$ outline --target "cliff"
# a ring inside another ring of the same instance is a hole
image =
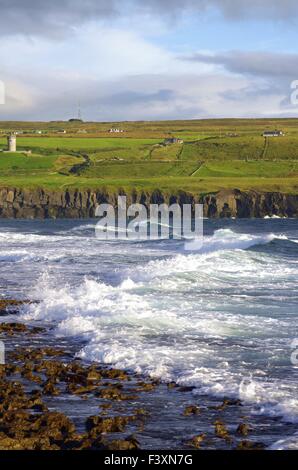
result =
[[[261,218],[265,216],[298,217],[298,195],[289,195],[277,192],[265,193],[253,191],[242,192],[238,190],[224,190],[215,194],[199,195],[194,195],[180,191],[175,195],[165,194],[161,191],[157,190],[150,193],[131,191],[127,196],[128,203],[141,203],[147,206],[151,203],[169,203],[190,204],[204,203],[204,215],[209,218],[222,218],[226,217],[247,218]],[[40,218],[90,218],[94,217],[96,206],[104,202],[116,205],[118,194],[111,194],[103,190],[92,191],[88,190],[76,190],[54,191],[40,189],[32,190],[12,188],[1,188],[0,193],[0,218],[23,218],[27,219]]]

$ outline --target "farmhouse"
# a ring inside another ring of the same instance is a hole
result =
[[[175,138],[168,138],[164,140],[164,144],[166,145],[177,144],[182,144],[185,142],[181,139]]]
[[[117,128],[111,128],[110,130],[109,128],[109,133],[122,133],[125,132],[121,129]]]
[[[277,130],[273,131],[266,131],[263,133],[263,137],[280,137],[285,135],[283,131]]]

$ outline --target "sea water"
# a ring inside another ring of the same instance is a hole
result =
[[[253,413],[276,418],[292,425],[298,422],[298,366],[294,361],[294,342],[298,337],[297,279],[298,269],[298,221],[283,219],[204,221],[204,245],[198,251],[195,242],[189,242],[186,251],[184,241],[171,240],[137,241],[102,241],[95,237],[95,221],[0,221],[0,295],[4,297],[34,299],[41,301],[25,307],[21,317],[25,321],[41,321],[52,326],[54,335],[82,340],[82,347],[78,354],[82,359],[96,361],[184,385],[194,386],[194,395],[227,396],[236,397],[251,405]],[[272,443],[273,448],[296,447],[298,436]]]

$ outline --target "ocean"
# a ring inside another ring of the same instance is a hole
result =
[[[236,397],[249,406],[252,414],[266,419],[271,418],[291,428],[290,436],[275,436],[270,444],[274,448],[298,447],[298,366],[295,362],[295,341],[298,337],[297,279],[298,269],[298,220],[268,219],[264,220],[206,220],[204,224],[204,243],[202,249],[186,251],[184,241],[170,240],[142,241],[102,241],[95,237],[95,221],[67,220],[24,221],[0,220],[0,297],[39,300],[23,308],[21,319],[26,322],[39,322],[51,326],[52,336],[81,342],[77,354],[82,360],[99,362],[182,385],[193,386],[193,396]]]

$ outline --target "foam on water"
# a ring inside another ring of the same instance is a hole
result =
[[[287,237],[283,235],[269,234],[256,236],[251,234],[243,234],[235,233],[229,229],[220,229],[215,232],[213,236],[205,236],[204,238],[203,247],[197,246],[197,242],[195,240],[187,244],[187,249],[192,250],[197,250],[203,253],[208,253],[216,251],[224,250],[239,249],[246,249],[258,245],[266,244],[276,239],[287,239]]]
[[[23,244],[33,244],[37,242],[46,243],[46,242],[50,242],[54,243],[62,239],[60,238],[62,237],[51,235],[44,235],[28,233],[27,234],[21,233],[15,232],[17,233],[11,232],[0,232],[0,242],[3,243],[8,244],[13,244],[17,242],[19,242]]]
[[[298,422],[297,371],[290,363],[290,341],[297,333],[297,298],[295,294],[297,283],[297,262],[284,259],[275,254],[273,250],[259,250],[262,246],[290,241],[285,234],[239,234],[227,229],[222,229],[205,238],[205,243],[199,251],[163,256],[148,262],[128,264],[121,269],[117,266],[118,281],[113,285],[95,278],[86,277],[78,287],[71,282],[60,287],[50,273],[43,276],[32,295],[42,300],[39,304],[33,304],[25,307],[23,316],[25,320],[43,320],[55,324],[57,335],[79,336],[86,344],[79,353],[80,357],[101,362],[183,384],[197,387],[194,393],[205,393],[220,396],[228,395],[238,397],[254,406],[254,412],[280,417],[291,422]],[[132,257],[136,248],[129,249],[129,243],[126,251]],[[142,250],[147,251],[144,243]]]

